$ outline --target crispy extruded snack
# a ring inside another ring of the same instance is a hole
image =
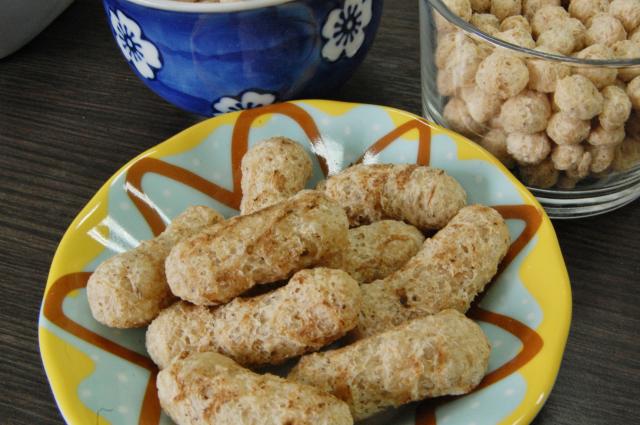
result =
[[[424,236],[417,228],[399,221],[384,220],[349,230],[349,247],[344,251],[329,259],[324,265],[330,268],[344,270],[356,280],[361,283],[366,283],[383,278],[400,268],[419,251],[424,241]]]
[[[442,170],[423,166],[403,164],[362,164],[350,167],[340,173],[329,178],[324,184],[324,190],[328,197],[337,201],[347,212],[351,226],[367,224],[384,219],[402,220],[421,229],[440,229],[466,204],[466,193],[456,180],[449,176]]]
[[[214,352],[193,354],[185,359],[176,361],[157,375],[158,394],[161,406],[178,425],[212,424],[219,425],[282,425],[286,424],[305,425],[352,425],[353,421],[347,405],[333,396],[310,386],[289,381],[271,374],[260,375],[240,366],[228,358]]]
[[[177,296],[198,305],[213,305],[226,303],[257,284],[269,283],[288,278],[297,271],[321,263],[323,259],[334,255],[348,247],[348,222],[344,211],[335,203],[318,191],[303,191],[287,200],[252,214],[236,217],[209,228],[197,235],[181,242],[173,248],[165,263],[167,279],[172,292]]]
[[[191,207],[174,219],[164,232],[152,240],[144,241],[137,247],[129,251],[113,256],[99,265],[89,279],[87,286],[87,297],[93,317],[98,321],[110,327],[127,328],[144,326],[153,320],[159,312],[174,300],[167,284],[164,269],[164,262],[172,247],[181,240],[196,234],[206,227],[222,221],[223,217],[213,209],[203,206]]]
[[[289,358],[316,350],[340,338],[356,326],[361,305],[361,293],[357,282],[344,271],[325,268],[316,268],[297,272],[287,285],[267,294],[251,298],[237,298],[225,305],[218,308],[191,305],[184,302],[180,302],[165,310],[150,324],[146,337],[147,349],[151,357],[160,368],[164,368],[174,359],[194,352],[217,351],[244,365],[278,364]]]
[[[499,264],[510,246],[509,230],[500,214],[490,207],[475,205],[463,208],[448,224],[432,238],[425,241],[421,250],[400,269],[386,278],[362,286],[363,302],[359,323],[355,333],[356,337],[365,337],[382,332],[411,319],[437,313],[446,309],[455,309],[462,312],[466,311],[477,294],[481,292],[496,273]]]
[[[284,200],[302,190],[312,174],[312,162],[305,150],[297,143],[290,139],[283,137],[274,137],[261,142],[248,151],[244,156],[241,163],[242,175],[241,185],[243,195],[240,207],[241,214],[245,215],[267,207]]]
[[[455,310],[447,310],[438,314],[411,321],[386,332],[360,341],[340,349],[304,356],[287,377],[291,380],[311,385],[328,392],[347,402],[356,421],[366,418],[384,409],[431,397],[463,394],[469,392],[479,384],[487,369],[490,350],[488,340],[478,325]]]

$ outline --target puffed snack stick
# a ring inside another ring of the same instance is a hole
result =
[[[505,255],[510,245],[510,235],[504,219],[492,208],[480,205],[473,205],[464,208],[441,230],[433,237],[425,241],[421,250],[400,269],[384,279],[362,286],[363,296],[363,304],[358,327],[355,332],[356,337],[364,337],[382,332],[411,319],[437,313],[446,309],[454,309],[465,313],[475,297],[496,274],[499,264]]]
[[[441,229],[466,203],[466,193],[459,183],[442,170],[424,166],[405,164],[360,164],[348,168],[322,182],[318,187],[326,192],[328,197],[339,203],[346,210],[351,226],[357,226],[385,219],[402,220],[417,227],[421,230]]]
[[[327,267],[343,270],[350,274],[355,280],[361,283],[367,283],[384,278],[401,267],[420,250],[425,239],[421,232],[413,226],[399,221],[389,220],[382,220],[369,225],[365,225],[350,229],[348,234],[349,246],[346,250],[332,257],[323,265]]]
[[[176,245],[167,258],[165,265],[168,283],[174,295],[198,305],[213,305],[224,304],[256,285],[274,282],[288,278],[297,271],[319,264],[325,259],[348,247],[348,222],[344,211],[335,203],[318,191],[302,191],[289,199],[251,214],[235,217],[212,227]]]
[[[362,340],[340,349],[303,356],[297,366],[290,373],[287,379],[314,386],[321,390],[331,393],[348,404],[355,421],[367,418],[389,407],[395,407],[429,397],[465,394],[478,385],[486,372],[490,351],[490,346],[486,336],[477,324],[456,310],[446,310],[435,315],[413,320],[383,333]]]
[[[237,298],[225,305],[218,307],[195,306],[184,302],[180,302],[165,310],[152,322],[147,331],[146,342],[147,349],[152,359],[160,368],[164,368],[174,359],[194,352],[215,351],[225,355],[245,366],[252,365],[277,364],[289,358],[319,349],[343,336],[357,325],[361,302],[361,293],[358,283],[344,271],[325,268],[316,268],[298,272],[292,277],[288,284],[272,292],[252,298]]]
[[[87,286],[87,298],[93,317],[99,322],[111,327],[120,328],[140,327],[148,324],[158,315],[160,311],[172,302],[174,298],[169,289],[165,275],[164,262],[172,247],[181,240],[196,234],[204,228],[225,220],[217,211],[204,206],[194,206],[187,209],[173,220],[163,233],[153,239],[143,242],[132,250],[115,255],[99,265],[89,279]]]
[[[312,173],[312,162],[302,146],[290,139],[283,137],[274,137],[261,142],[250,149],[242,158],[241,167],[242,173],[241,186],[243,195],[240,207],[241,214],[245,215],[267,207],[284,200],[304,189],[304,188]]]
[[[329,394],[307,385],[291,382],[271,374],[260,375],[242,367],[230,359],[217,353],[195,353],[183,360],[177,360],[158,374],[157,383],[160,405],[178,425],[199,425],[204,424],[227,425],[284,425],[288,424],[303,425],[353,425],[353,420],[346,404]]]

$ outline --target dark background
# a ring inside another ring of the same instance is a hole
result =
[[[27,47],[0,62],[0,425],[62,424],[41,364],[37,339],[37,320],[45,281],[56,246],[70,222],[108,177],[134,156],[201,119],[172,107],[145,88],[128,68],[109,32],[100,2],[93,0],[77,0],[65,13]],[[620,210],[601,217],[555,223],[572,281],[574,306],[571,332],[556,386],[534,424],[640,424],[640,201]],[[353,78],[334,98],[352,101],[385,104],[420,114],[418,16],[416,0],[388,0],[377,40],[366,61]]]

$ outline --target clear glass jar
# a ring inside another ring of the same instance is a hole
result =
[[[423,113],[428,119],[467,136],[490,151],[516,174],[538,198],[552,218],[579,218],[612,211],[640,197],[640,76],[640,58],[608,60],[594,59],[603,53],[600,46],[578,53],[587,46],[585,33],[569,31],[548,32],[539,43],[554,49],[538,48],[529,28],[527,34],[526,19],[512,18],[507,22],[486,15],[474,17],[473,23],[485,25],[485,32],[450,11],[441,0],[420,0]],[[532,25],[536,36],[550,28],[555,17],[551,16]],[[565,28],[581,27],[574,21],[562,21]],[[570,52],[576,48],[569,56],[557,53],[558,49]],[[634,37],[640,49],[640,33]],[[610,44],[619,51],[626,46]],[[447,4],[465,4],[454,1]]]

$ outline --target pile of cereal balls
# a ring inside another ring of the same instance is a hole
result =
[[[587,177],[601,178],[614,171],[626,171],[640,162],[640,66],[628,68],[585,67],[571,66],[561,62],[517,54],[467,35],[434,11],[438,37],[434,61],[438,69],[437,86],[440,95],[449,97],[443,115],[450,128],[475,140],[510,168],[517,168],[521,178],[527,185],[543,188],[555,187],[569,189]],[[452,12],[484,32],[509,43],[543,52],[589,59],[627,59],[640,58],[640,0],[442,0]]]

